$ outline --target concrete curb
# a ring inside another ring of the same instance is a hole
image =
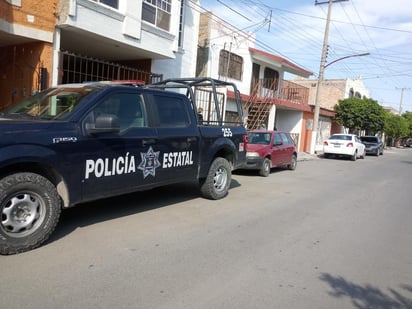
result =
[[[304,152],[299,152],[297,156],[297,160],[300,161],[307,161],[319,159],[319,154],[312,154]]]

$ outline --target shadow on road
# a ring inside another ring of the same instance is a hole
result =
[[[405,291],[412,293],[412,285],[401,284],[398,290],[388,288],[388,293],[385,293],[378,288],[368,284],[364,285],[360,285],[349,281],[342,277],[336,277],[326,273],[325,273],[320,276],[321,280],[329,284],[329,285],[333,290],[329,294],[334,297],[339,298],[346,297],[350,299],[355,308],[365,309],[368,308],[381,309],[412,308],[412,299],[401,294],[402,291],[405,295]]]
[[[62,238],[71,233],[78,228],[87,226],[102,222],[135,214],[183,202],[201,197],[197,183],[181,183],[153,189],[94,201],[82,204],[63,210],[61,216],[59,223],[54,232],[46,243],[50,243]],[[232,189],[240,186],[238,181],[232,179],[230,188]]]

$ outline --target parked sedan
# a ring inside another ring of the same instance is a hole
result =
[[[384,149],[383,143],[379,137],[375,136],[361,136],[360,138],[362,142],[365,146],[366,154],[373,154],[377,156],[383,154],[383,147]]]
[[[295,144],[289,133],[267,130],[254,130],[248,132],[248,142],[246,146],[247,154],[247,161],[244,167],[246,169],[253,169],[258,170],[261,176],[266,177],[269,175],[272,167],[279,167],[284,166],[293,171],[297,165],[297,152]]]
[[[365,150],[365,146],[362,142],[359,137],[353,134],[334,134],[327,139],[323,144],[323,150],[325,158],[330,157],[332,155],[349,157],[353,161],[357,160],[357,158],[365,158],[366,151]]]

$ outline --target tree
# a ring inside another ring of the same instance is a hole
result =
[[[399,115],[397,115],[387,112],[385,118],[385,132],[388,137],[391,137],[396,139],[403,138],[407,137],[409,133],[409,123],[407,119]]]
[[[375,100],[371,99],[347,98],[349,99],[339,100],[339,103],[334,107],[335,113],[335,120],[340,124],[348,128],[351,133],[364,130],[367,135],[372,135],[383,131],[385,123],[385,110]]]
[[[407,111],[401,116],[403,117],[407,120],[408,124],[409,131],[407,135],[407,137],[412,137],[412,112]]]

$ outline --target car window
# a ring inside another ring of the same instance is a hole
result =
[[[288,134],[283,133],[279,134],[281,135],[282,143],[286,145],[293,144],[293,142],[291,138],[290,138]]]
[[[144,110],[143,99],[140,95],[136,94],[128,93],[118,93],[110,96],[106,98],[98,105],[93,109],[92,113],[94,119],[100,115],[105,114],[109,114],[116,115],[119,120],[120,129],[123,130],[133,127],[144,127],[147,125],[146,116]]]
[[[248,134],[249,143],[252,144],[259,144],[270,145],[271,135],[270,133],[262,133],[256,132],[252,132]]]
[[[379,138],[378,137],[364,136],[360,138],[362,139],[361,140],[364,142],[378,143],[379,142]]]
[[[282,139],[279,133],[276,133],[274,137],[274,144],[277,145],[282,144]]]
[[[82,87],[62,87],[52,88],[31,96],[8,108],[2,111],[3,115],[17,114],[22,115],[27,115],[33,117],[37,117],[46,120],[57,120],[67,118],[75,109],[77,105],[81,104],[84,98],[98,91],[95,88],[86,86]]]
[[[333,135],[328,139],[335,140],[352,140],[352,136],[350,135]]]
[[[158,115],[158,127],[187,127],[190,122],[186,104],[182,99],[178,97],[171,96],[153,95],[154,103],[157,115]]]

